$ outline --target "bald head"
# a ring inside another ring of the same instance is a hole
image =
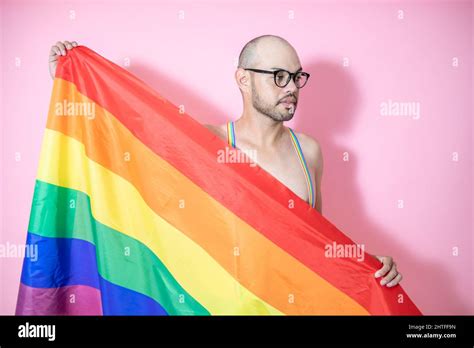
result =
[[[288,41],[281,37],[274,35],[263,35],[253,39],[246,44],[241,51],[239,57],[239,62],[238,67],[245,68],[255,67],[260,61],[265,60],[268,56],[276,54],[293,54],[297,56],[295,50]]]

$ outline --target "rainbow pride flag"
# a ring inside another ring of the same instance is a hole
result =
[[[373,273],[382,265],[367,253],[357,256],[328,255],[329,248],[357,246],[347,236],[262,168],[244,163],[222,163],[215,159],[228,147],[226,143],[131,74],[84,46],[78,46],[59,60],[42,148],[27,235],[27,246],[37,248],[38,259],[24,258],[16,314],[21,315],[378,315],[422,315],[400,285],[389,289],[380,285]]]

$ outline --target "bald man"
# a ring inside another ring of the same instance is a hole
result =
[[[234,123],[235,142],[238,148],[250,153],[256,154],[257,163],[305,201],[310,203],[311,195],[305,175],[305,171],[301,169],[300,160],[295,151],[291,134],[283,122],[292,119],[297,107],[300,89],[307,80],[310,75],[302,71],[302,66],[295,50],[285,39],[272,35],[265,35],[256,38],[247,43],[240,53],[238,67],[235,73],[235,78],[243,99],[243,113]],[[316,140],[302,133],[296,133],[295,137],[299,143],[309,171],[310,183],[315,193],[315,208],[322,214],[321,180],[323,169],[323,160],[320,146]],[[228,123],[219,125],[205,125],[215,134],[224,139],[228,138]],[[291,76],[288,72],[297,74]]]
[[[298,105],[299,91],[308,81],[310,74],[303,71],[297,52],[287,40],[275,35],[263,35],[253,39],[244,46],[240,53],[238,66],[235,72],[235,78],[243,99],[243,113],[236,121],[218,125],[205,125],[208,129],[231,145],[249,154],[256,154],[255,162],[322,214],[321,182],[323,173],[323,158],[320,144],[312,137],[303,133],[293,131],[282,123],[293,118]],[[396,264],[390,256],[374,256],[384,265],[375,273],[375,277],[382,277],[380,285],[391,287],[397,285],[403,277],[397,270]],[[49,65],[50,76],[54,79],[58,57],[67,55],[67,51],[77,47],[77,42],[58,42],[50,48]]]

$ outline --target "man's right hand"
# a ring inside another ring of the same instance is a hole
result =
[[[77,42],[73,41],[73,42],[66,41],[62,42],[58,41],[55,45],[52,46],[50,51],[49,58],[49,70],[51,78],[54,79],[57,66],[58,62],[58,57],[61,56],[65,56],[67,53],[67,51],[73,49],[73,48],[78,46]]]

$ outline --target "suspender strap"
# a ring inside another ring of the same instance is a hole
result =
[[[296,136],[291,128],[287,128],[289,129],[293,145],[300,161],[303,171],[305,175],[308,191],[309,197],[309,203],[314,209],[316,202],[315,197],[315,193],[312,180],[311,179],[310,171],[309,170],[299,142]]]
[[[235,148],[235,137],[234,122],[228,122],[227,125],[227,137],[229,146],[230,146],[233,148]]]

